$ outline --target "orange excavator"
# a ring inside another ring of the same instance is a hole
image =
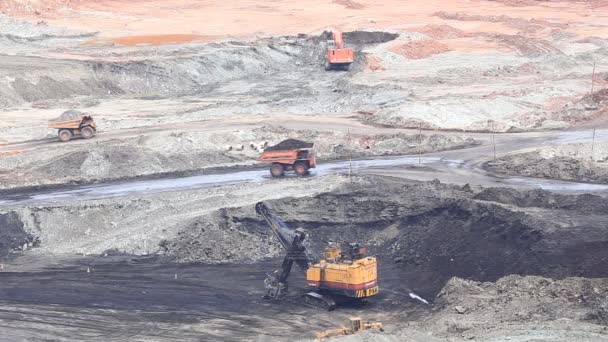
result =
[[[336,31],[332,33],[332,40],[327,41],[328,58],[326,66],[326,70],[341,70],[348,71],[350,67],[354,61],[354,50],[349,48],[345,48],[342,32]]]

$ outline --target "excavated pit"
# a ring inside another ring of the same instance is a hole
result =
[[[232,185],[211,189],[153,195],[142,198],[118,198],[70,204],[2,209],[0,219],[3,234],[11,231],[17,246],[26,238],[40,242],[34,251],[11,253],[21,256],[4,268],[0,299],[8,304],[0,317],[12,328],[12,334],[29,334],[33,327],[47,337],[66,333],[61,327],[49,332],[48,326],[59,320],[69,320],[73,312],[95,323],[106,308],[120,312],[103,318],[112,322],[88,325],[96,332],[107,332],[110,325],[118,336],[127,336],[134,326],[156,336],[165,336],[167,323],[181,340],[217,340],[238,341],[258,335],[281,341],[311,337],[311,330],[329,329],[354,315],[365,315],[395,328],[409,322],[416,325],[435,314],[441,315],[461,309],[458,293],[475,293],[483,285],[531,295],[527,283],[552,284],[560,293],[578,293],[575,288],[563,292],[559,284],[583,284],[589,279],[569,278],[562,283],[544,278],[520,278],[508,275],[536,275],[550,278],[585,277],[607,277],[608,243],[605,235],[607,199],[593,195],[563,195],[540,191],[524,191],[502,188],[485,189],[445,185],[436,181],[423,183],[376,176],[353,177],[330,176],[278,181],[254,185]],[[303,273],[292,271],[288,297],[279,302],[262,301],[264,277],[281,265],[283,251],[263,221],[255,214],[254,204],[263,199],[290,227],[307,229],[311,249],[317,254],[330,242],[358,242],[368,247],[369,253],[378,256],[381,293],[363,307],[345,306],[333,314],[303,307],[297,297],[305,290]],[[599,324],[603,309],[570,298],[570,294],[558,298],[565,305],[575,305],[587,321]],[[511,304],[508,317],[532,314],[536,310]],[[603,291],[600,278],[584,294]],[[38,308],[53,310],[53,323],[41,315]],[[409,296],[413,292],[432,303],[425,306]],[[493,306],[491,297],[472,295],[468,300],[486,300]],[[497,290],[507,304],[517,299]],[[85,339],[87,332],[78,330],[72,339]],[[467,280],[498,281],[479,286]],[[450,323],[447,334],[460,327]],[[193,323],[199,324],[195,335],[190,328]],[[458,294],[447,298],[446,291]],[[477,310],[472,304],[464,309]],[[321,186],[326,190],[310,191]],[[555,315],[555,310],[542,315]]]
[[[384,177],[363,177],[352,183],[343,183],[334,190],[309,196],[283,197],[267,201],[292,228],[305,228],[309,233],[309,243],[318,254],[328,242],[358,242],[369,247],[371,253],[380,256],[384,265],[394,265],[408,275],[407,284],[432,296],[453,276],[480,281],[493,281],[510,274],[546,276],[551,278],[578,277],[607,277],[608,271],[603,265],[608,261],[608,240],[602,230],[608,221],[607,214],[608,200],[598,195],[563,195],[538,190],[528,191],[500,188],[478,190],[446,185],[435,182],[416,184]],[[139,255],[159,254],[179,262],[226,263],[255,263],[282,255],[282,250],[253,208],[257,198],[248,195],[250,190],[236,185],[202,196],[196,192],[175,197],[158,195],[149,199],[112,200],[88,204],[26,207],[6,210],[2,215],[3,234],[9,234],[3,252],[25,245],[32,247],[34,243],[50,253],[68,253],[103,254],[109,251]],[[317,186],[312,177],[307,183],[293,182],[302,189],[284,189],[279,182],[267,190],[268,194],[280,191],[293,194]],[[239,193],[249,200],[237,203],[229,199]]]
[[[519,191],[511,189],[493,188],[475,192],[470,190],[438,184],[411,185],[407,184],[392,184],[383,179],[369,186],[321,194],[314,197],[286,198],[269,202],[276,212],[293,228],[301,227],[307,230],[313,249],[319,253],[328,241],[341,243],[358,242],[368,246],[371,253],[380,256],[382,263],[396,266],[407,276],[406,285],[418,289],[428,296],[434,296],[451,277],[458,277],[480,281],[494,281],[507,275],[536,275],[553,278],[578,277],[607,277],[608,270],[603,266],[608,259],[608,242],[601,230],[607,221],[605,209],[608,203],[603,197],[590,195],[559,195],[541,191]],[[251,248],[260,250],[260,255],[278,250],[267,246],[275,241],[267,235],[265,223],[254,215],[250,206],[242,208],[225,208],[219,215],[222,227],[260,238],[252,241]],[[204,229],[193,235],[192,231],[201,227],[186,227],[176,239],[165,245],[169,254],[189,261],[204,259],[204,254],[191,255],[193,247],[206,240]],[[227,259],[234,259],[239,253],[234,253]]]

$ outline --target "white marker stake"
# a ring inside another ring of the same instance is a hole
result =
[[[411,298],[416,299],[423,303],[428,305],[429,304],[428,301],[423,298],[412,292],[410,292],[409,295]]]

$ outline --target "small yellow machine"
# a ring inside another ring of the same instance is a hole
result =
[[[303,243],[306,235],[301,229],[292,230],[279,218],[274,216],[269,209],[262,201],[256,204],[256,212],[265,219],[271,229],[283,246],[287,253],[280,269],[267,277],[265,283],[267,291],[265,298],[281,299],[287,292],[288,286],[287,279],[295,262],[306,274],[307,284],[311,291],[304,294],[304,300],[306,304],[325,308],[331,310],[335,308],[336,301],[361,300],[377,295],[379,291],[377,280],[377,261],[375,257],[365,256],[366,250],[355,243],[347,244],[345,251],[335,246],[330,246],[326,248],[320,261],[315,262],[311,260],[319,260],[308,251]]]
[[[376,329],[383,332],[383,324],[379,322],[369,323],[371,322],[363,322],[361,317],[350,317],[350,327],[343,327],[335,329],[327,330],[323,332],[317,334],[317,339],[321,340],[326,338],[338,336],[356,334],[366,330],[372,329]]]

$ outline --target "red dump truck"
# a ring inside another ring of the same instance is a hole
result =
[[[298,175],[303,176],[308,174],[310,169],[316,167],[316,159],[312,150],[314,144],[294,139],[287,139],[276,145],[266,148],[259,158],[260,161],[271,164],[270,169],[270,174],[274,177],[283,177],[286,171],[294,171]]]

